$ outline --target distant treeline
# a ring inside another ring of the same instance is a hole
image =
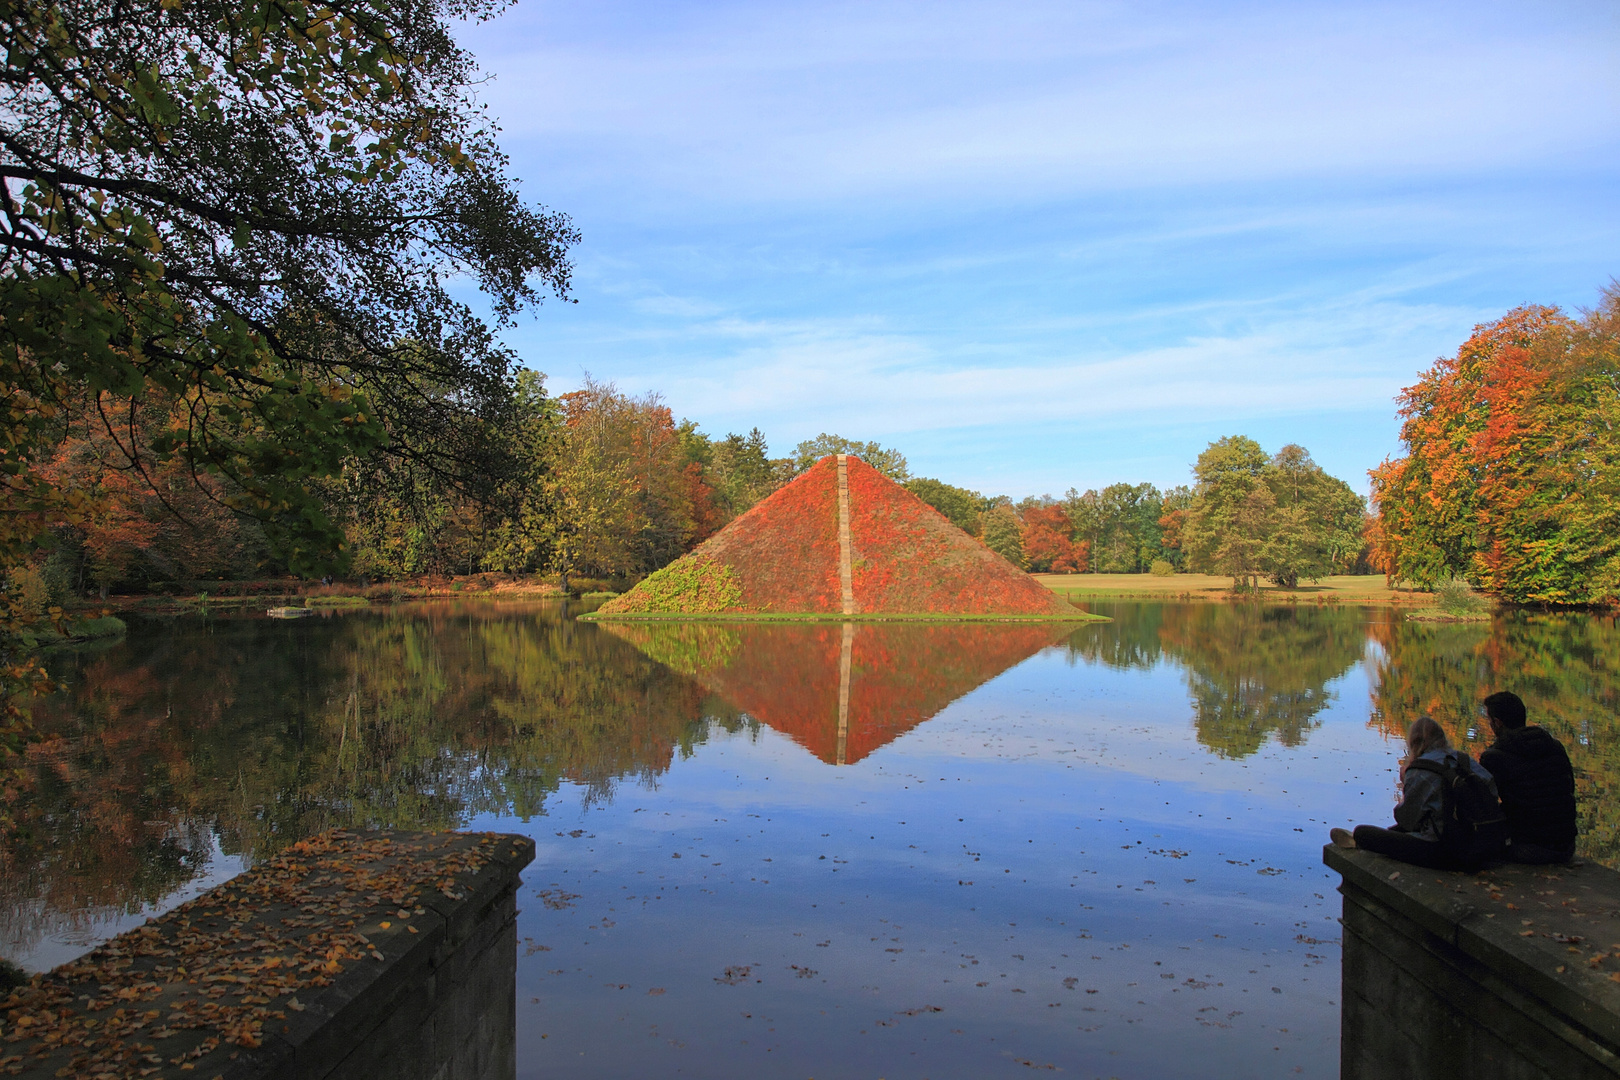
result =
[[[1013,500],[910,475],[906,457],[894,449],[824,434],[774,458],[760,430],[714,438],[673,415],[656,394],[635,398],[596,381],[556,398],[545,393],[544,376],[524,370],[511,383],[508,401],[482,404],[428,446],[420,429],[396,431],[387,452],[350,459],[336,477],[306,480],[346,539],[344,573],[368,581],[490,572],[628,581],[647,574],[690,550],[825,455],[841,451],[859,455],[1016,565],[1037,572],[1208,570],[1252,584],[1262,576],[1282,585],[1362,566],[1363,503],[1344,482],[1328,476],[1296,445],[1269,456],[1251,439],[1232,436],[1210,445],[1194,466],[1195,484],[1161,491],[1150,484],[1115,484],[1098,491]],[[103,399],[90,397],[62,413],[56,449],[42,470],[52,483],[84,494],[88,510],[77,523],[57,526],[48,550],[12,574],[24,602],[36,610],[85,593],[158,590],[197,582],[274,576],[289,570],[240,492],[218,476],[192,472],[159,451],[186,399],[126,406],[110,424]]]
[[[1399,398],[1406,455],[1372,470],[1373,514],[1345,481],[1328,475],[1296,444],[1269,453],[1247,436],[1220,438],[1198,455],[1187,487],[1129,483],[1017,500],[911,474],[904,453],[826,433],[774,457],[760,429],[716,438],[674,415],[656,394],[635,397],[589,379],[581,390],[553,397],[540,374],[524,370],[475,394],[448,389],[414,410],[383,410],[386,439],[327,476],[280,476],[275,482],[318,497],[283,504],[323,518],[311,528],[277,520],[277,508],[231,477],[191,467],[171,449],[175,431],[195,423],[198,395],[151,393],[136,403],[96,393],[65,399],[50,418],[49,450],[34,466],[49,485],[75,500],[75,512],[49,528],[49,542],[9,574],[11,597],[36,613],[73,596],[275,576],[317,560],[289,547],[286,537],[340,532],[345,542],[338,573],[365,581],[490,572],[629,582],[671,562],[831,452],[858,454],[1017,566],[1039,573],[1211,571],[1251,588],[1263,579],[1287,587],[1330,574],[1382,571],[1392,580],[1430,589],[1457,578],[1509,601],[1560,604],[1613,603],[1620,594],[1620,290],[1611,284],[1597,309],[1569,316],[1552,307],[1522,307],[1478,328],[1453,357],[1441,359]]]
[[[1193,484],[1161,490],[1147,482],[1014,500],[911,474],[904,453],[826,433],[774,458],[760,429],[718,438],[675,416],[655,393],[638,398],[589,380],[581,390],[552,397],[541,374],[526,370],[476,397],[450,390],[423,404],[432,421],[397,422],[374,451],[349,457],[334,475],[277,479],[319,497],[298,513],[326,515],[313,529],[277,521],[261,498],[228,477],[191,467],[168,446],[197,410],[196,394],[151,394],[137,403],[89,393],[58,408],[39,474],[78,506],[28,562],[9,571],[11,597],[35,613],[77,596],[283,575],[301,562],[284,538],[325,530],[346,538],[339,573],[369,582],[493,571],[629,582],[661,567],[697,545],[828,453],[856,453],[1014,564],[1034,572],[1212,572],[1253,588],[1262,578],[1287,587],[1332,573],[1384,572],[1393,581],[1431,588],[1459,577],[1508,601],[1564,604],[1611,603],[1620,591],[1620,290],[1611,285],[1598,308],[1572,317],[1550,307],[1523,307],[1478,328],[1453,358],[1442,358],[1400,397],[1406,455],[1373,469],[1374,514],[1344,481],[1328,475],[1296,444],[1269,454],[1247,436],[1212,442],[1192,466]]]
[[[1365,503],[1346,483],[1325,473],[1301,446],[1288,445],[1269,457],[1255,440],[1233,435],[1210,444],[1193,465],[1195,484],[1161,491],[1152,484],[1118,483],[1082,493],[1072,488],[1062,498],[1032,497],[1015,502],[1004,496],[988,497],[932,479],[910,480],[907,488],[1013,563],[1035,572],[1171,573],[1187,570],[1228,575],[1251,588],[1262,578],[1287,587],[1330,574],[1365,572]]]

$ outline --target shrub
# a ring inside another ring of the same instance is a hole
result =
[[[48,584],[45,577],[39,568],[33,565],[24,565],[13,568],[9,573],[11,590],[27,613],[37,616],[43,615],[53,602]]]
[[[1173,576],[1176,572],[1176,567],[1169,561],[1163,558],[1154,560],[1151,564],[1150,571],[1151,575],[1164,577]]]
[[[70,633],[74,641],[106,639],[121,636],[127,632],[127,625],[120,619],[115,616],[108,615],[92,618],[81,618],[70,624]]]
[[[1446,614],[1456,616],[1481,614],[1489,608],[1488,600],[1474,591],[1466,579],[1459,577],[1455,577],[1438,585],[1435,595],[1437,607]]]
[[[310,608],[321,607],[357,607],[369,605],[370,601],[365,596],[339,595],[313,595],[305,598],[305,606]]]
[[[699,557],[687,557],[650,574],[633,593],[611,602],[602,609],[618,613],[643,612],[692,613],[715,613],[725,611],[740,599],[742,591],[734,572],[729,566]]]

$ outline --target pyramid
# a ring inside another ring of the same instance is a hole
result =
[[[643,654],[694,680],[735,708],[790,738],[828,765],[854,764],[938,714],[949,704],[1043,649],[1063,642],[1075,628],[1050,622],[988,623],[723,623],[664,620],[604,623],[606,630],[636,646]]]
[[[1090,618],[949,522],[943,515],[857,457],[830,454],[686,555],[598,609],[597,616],[822,616],[826,617],[937,616],[1080,619]]]

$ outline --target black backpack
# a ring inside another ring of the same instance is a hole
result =
[[[1443,794],[1439,842],[1449,861],[1458,866],[1477,867],[1499,856],[1508,836],[1507,823],[1500,801],[1487,780],[1476,771],[1470,758],[1465,754],[1458,757],[1456,766],[1423,758],[1412,761],[1407,767],[1436,773],[1441,777]]]

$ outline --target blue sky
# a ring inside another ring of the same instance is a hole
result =
[[[547,304],[504,336],[557,393],[577,387],[585,372],[635,394],[654,391],[713,436],[760,426],[777,455],[823,430],[901,448],[917,474],[1014,497],[1129,481],[1185,483],[1197,452],[1219,435],[1248,433],[1270,450],[1294,441],[1363,492],[1366,470],[1399,449],[1393,395],[1479,323],[1524,302],[1591,305],[1620,262],[1620,4],[1601,2],[1350,4],[592,2],[523,1],[461,35],[491,79],[482,88],[527,199],[570,213],[585,238],[576,251],[576,305]]]

